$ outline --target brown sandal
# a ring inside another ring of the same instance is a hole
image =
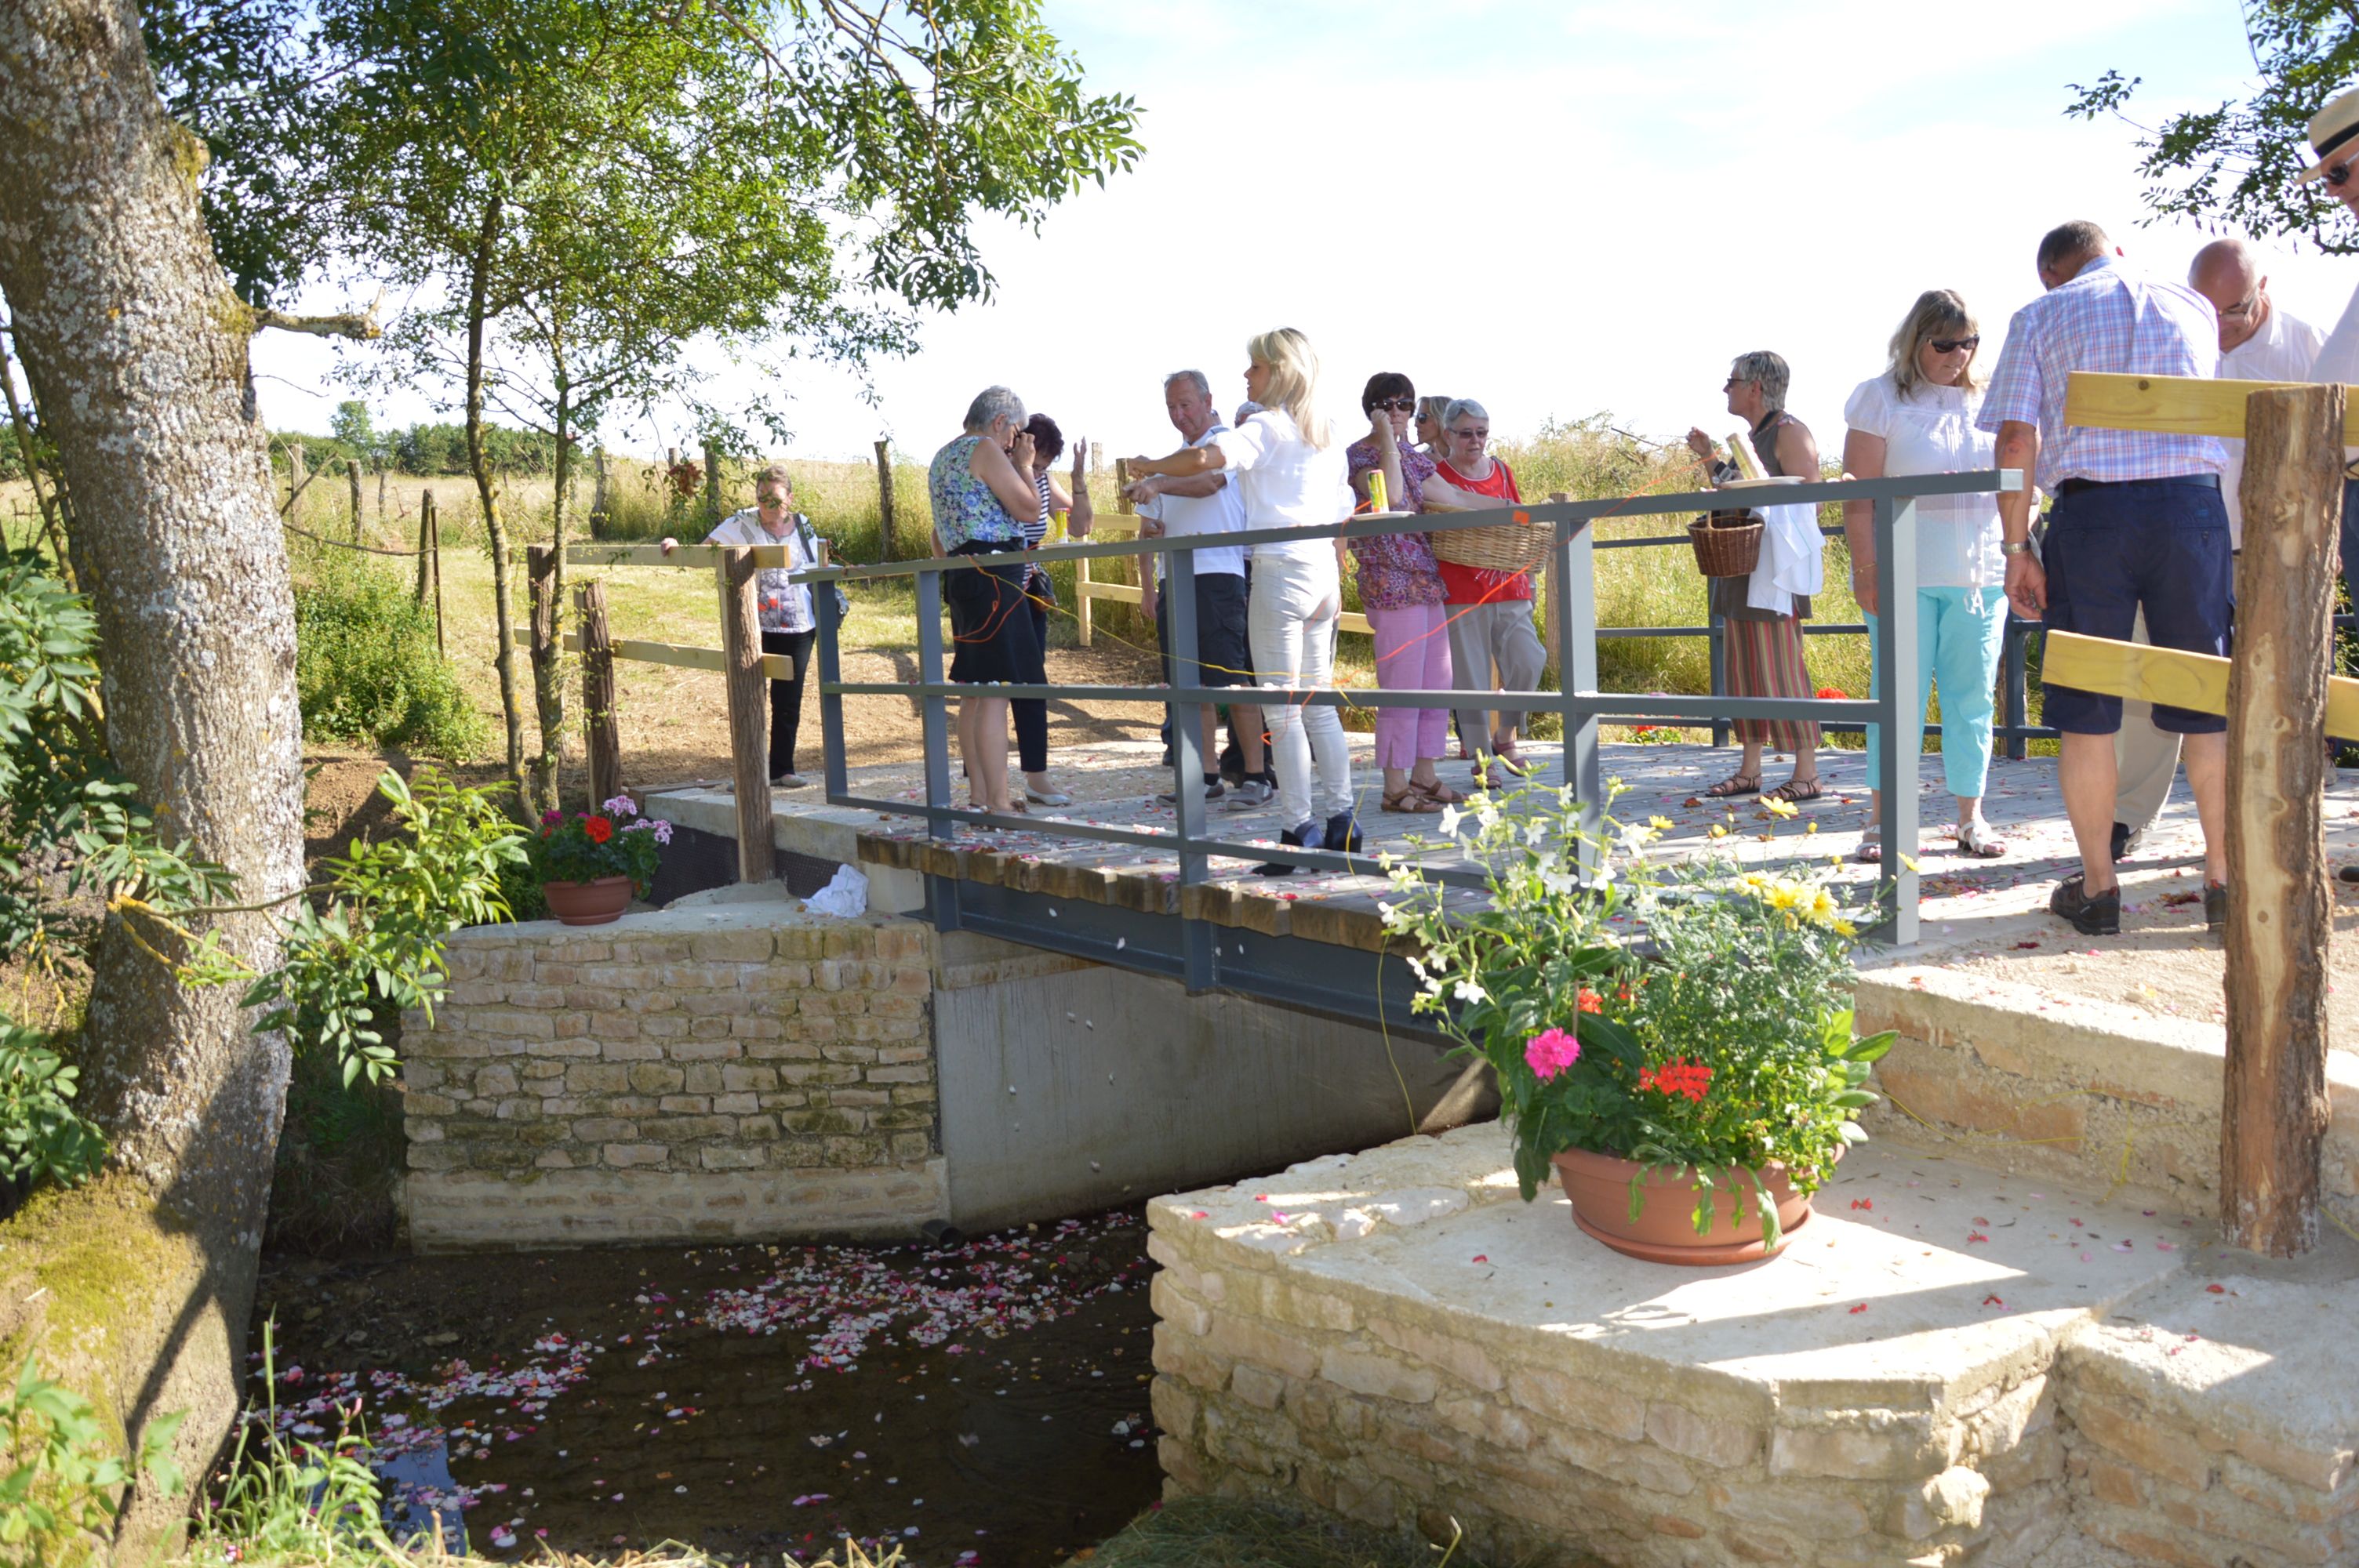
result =
[[[1418,785],[1408,784],[1402,787],[1399,791],[1383,795],[1380,802],[1380,810],[1388,813],[1413,814],[1436,813],[1444,809],[1443,803],[1426,793]]]
[[[1757,795],[1760,791],[1760,774],[1745,775],[1741,773],[1734,775],[1708,788],[1703,794],[1708,798],[1732,798]]]

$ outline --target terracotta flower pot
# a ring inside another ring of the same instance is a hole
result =
[[[1768,1255],[1750,1175],[1732,1169],[1715,1173],[1712,1212],[1708,1230],[1699,1235],[1692,1223],[1698,1186],[1690,1173],[1649,1172],[1642,1179],[1643,1202],[1636,1220],[1629,1218],[1629,1184],[1645,1167],[1616,1156],[1570,1150],[1552,1157],[1579,1228],[1619,1252],[1646,1260],[1671,1264],[1710,1266],[1755,1261]],[[1812,1213],[1809,1197],[1792,1189],[1784,1166],[1773,1164],[1756,1174],[1774,1200],[1782,1231],[1778,1248],[1807,1222]]]
[[[595,925],[614,922],[625,912],[632,899],[633,884],[629,876],[609,876],[584,882],[552,881],[543,883],[542,890],[550,912],[560,923],[570,925]]]

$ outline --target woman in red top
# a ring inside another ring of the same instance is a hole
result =
[[[1455,687],[1463,691],[1538,690],[1548,656],[1534,625],[1535,573],[1486,570],[1440,561]],[[1425,502],[1463,510],[1487,509],[1522,501],[1512,470],[1487,452],[1491,420],[1480,404],[1462,397],[1449,403],[1441,420],[1445,455],[1423,487]],[[1474,783],[1487,788],[1495,772],[1524,777],[1529,766],[1516,746],[1523,709],[1499,709],[1495,729],[1490,709],[1473,706],[1456,710],[1462,753],[1474,756]]]

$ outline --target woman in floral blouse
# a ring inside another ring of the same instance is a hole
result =
[[[1442,582],[1424,533],[1352,539],[1362,603],[1375,635],[1376,672],[1380,688],[1451,690],[1451,672]],[[1371,419],[1371,434],[1346,449],[1351,481],[1361,500],[1369,499],[1369,475],[1383,474],[1388,509],[1411,513],[1422,511],[1422,485],[1436,470],[1431,458],[1403,443],[1419,404],[1410,380],[1399,373],[1381,373],[1367,381],[1361,404]],[[1436,768],[1447,744],[1448,709],[1378,708],[1375,725],[1375,760],[1385,773],[1382,810],[1430,814],[1463,798],[1440,781]]]

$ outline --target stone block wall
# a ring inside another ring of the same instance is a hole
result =
[[[746,1236],[884,1229],[906,1234],[942,1208],[934,1050],[929,1024],[934,936],[926,925],[890,915],[842,920],[807,915],[782,903],[635,914],[608,926],[571,928],[547,922],[462,931],[450,944],[450,994],[430,1026],[417,1013],[404,1020],[412,1241],[424,1248],[485,1243],[525,1247],[571,1237]]]
[[[1901,1037],[1876,1069],[1874,1087],[1886,1098],[1862,1118],[1877,1137],[1953,1139],[1979,1161],[2005,1170],[2044,1173],[2085,1192],[2135,1192],[2183,1214],[2217,1215],[2224,1032],[2219,1024],[2157,1017],[2133,1009],[1927,966],[1904,966],[1863,974],[1854,998],[1860,1031],[1897,1030]],[[2359,1056],[2337,1050],[2328,1061],[2332,1119],[2322,1154],[2321,1197],[2347,1227],[2359,1227]]]

